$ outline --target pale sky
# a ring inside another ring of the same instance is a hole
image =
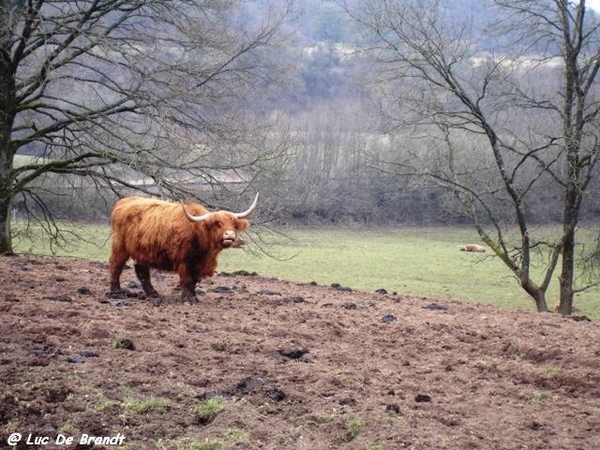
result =
[[[586,0],[586,6],[588,6],[596,10],[596,11],[600,11],[600,0]]]

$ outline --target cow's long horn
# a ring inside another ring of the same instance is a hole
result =
[[[242,219],[247,217],[253,212],[257,205],[259,196],[259,195],[258,191],[253,202],[249,208],[245,211],[241,213],[234,213],[234,217]]]
[[[185,203],[181,202],[183,210],[186,216],[190,221],[195,222],[202,222],[208,219],[213,213],[209,212],[199,216],[195,216],[189,213],[185,207]],[[241,213],[233,213],[236,218],[245,218],[249,216],[253,212],[257,205],[259,196],[259,193],[257,193],[253,202],[249,208],[245,211]]]
[[[202,222],[206,220],[211,214],[212,213],[207,213],[199,216],[195,216],[189,213],[185,207],[184,203],[182,201],[182,207],[185,214],[188,219],[189,220],[193,222]]]

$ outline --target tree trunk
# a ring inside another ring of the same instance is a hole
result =
[[[11,222],[11,199],[6,199],[3,195],[0,199],[0,254],[13,252],[10,226]]]
[[[548,312],[547,303],[546,304],[545,294],[544,290],[539,288],[528,278],[521,280],[521,285],[526,292],[534,299],[536,306],[537,312]]]
[[[13,72],[13,66],[9,56],[8,50],[0,47],[0,253],[12,252],[12,245],[10,229],[11,210],[12,202],[14,195],[10,173],[13,168],[14,156],[16,152],[11,142],[11,133],[15,117],[15,80]],[[6,29],[5,16],[0,21],[0,25],[4,32]],[[0,45],[3,46],[5,42],[0,41]],[[5,11],[1,12],[4,16]]]
[[[8,252],[12,252],[12,243],[10,230],[10,226],[12,203],[14,196],[12,189],[12,183],[9,174],[12,169],[14,156],[6,135],[8,134],[4,112],[0,110],[0,254]]]
[[[565,211],[563,223],[563,240],[562,267],[559,279],[560,287],[560,293],[559,312],[563,315],[568,315],[572,314],[575,258],[575,224],[577,223],[578,211],[578,195],[575,189],[571,188],[567,193],[565,201]]]

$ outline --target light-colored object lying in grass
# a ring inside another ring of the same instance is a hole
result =
[[[459,251],[472,252],[478,252],[482,253],[486,251],[485,247],[482,246],[477,244],[466,244],[459,246]]]

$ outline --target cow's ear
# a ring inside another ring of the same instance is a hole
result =
[[[245,219],[237,219],[236,223],[237,227],[236,225],[237,230],[242,231],[249,227],[249,221]]]

